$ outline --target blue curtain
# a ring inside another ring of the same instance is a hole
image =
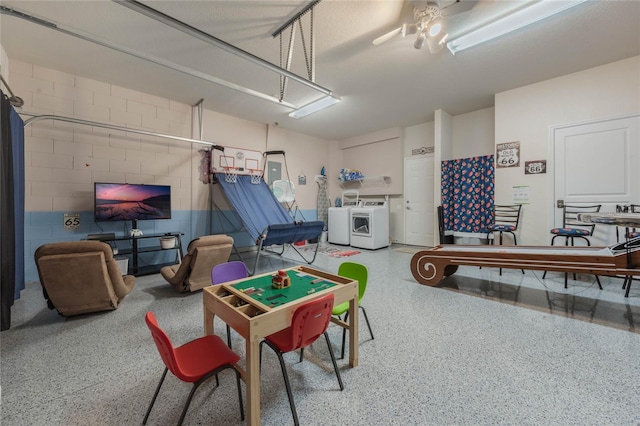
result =
[[[0,155],[0,172],[1,176],[0,189],[0,280],[1,330],[9,329],[11,321],[11,309],[14,299],[19,298],[21,290],[25,288],[24,269],[24,125],[22,120],[10,104],[4,93],[0,92],[0,128],[1,132]]]
[[[481,233],[486,233],[488,227],[493,221],[495,167],[494,169],[494,155],[442,161],[441,189],[444,224],[444,229],[458,232]]]

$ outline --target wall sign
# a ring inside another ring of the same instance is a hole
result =
[[[510,142],[506,143],[496,144],[496,162],[497,168],[514,167],[518,167],[520,162],[520,142]]]
[[[80,226],[80,214],[78,213],[65,213],[64,215],[63,224],[63,228],[66,230],[74,230],[79,228]]]
[[[545,174],[546,172],[546,160],[537,160],[533,161],[525,161],[525,174]]]
[[[529,204],[530,196],[530,190],[529,186],[513,186],[513,204]]]

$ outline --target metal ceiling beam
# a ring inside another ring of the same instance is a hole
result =
[[[272,35],[273,39],[279,35],[286,29],[317,5],[321,0],[313,0],[299,12],[297,13],[284,24],[275,31]]]
[[[202,79],[218,85],[222,86],[286,107],[293,109],[299,108],[297,106],[272,96],[219,78],[166,60],[161,58],[138,51],[112,42],[94,35],[82,31],[33,16],[15,9],[0,5],[0,14],[12,16],[40,25],[67,35],[70,35],[132,56],[141,59]]]
[[[191,36],[235,55],[264,68],[293,80],[314,90],[326,95],[331,95],[333,92],[329,89],[323,87],[307,79],[275,65],[267,61],[200,30],[137,1],[133,0],[113,0],[114,2],[174,28]]]

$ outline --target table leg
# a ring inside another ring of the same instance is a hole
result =
[[[358,298],[357,291],[355,298],[351,299],[349,303],[350,308],[349,309],[349,366],[354,367],[358,366],[359,346],[359,326],[358,315],[359,315]]]
[[[247,410],[248,414],[247,419],[247,424],[251,426],[256,426],[260,424],[260,376],[259,353],[259,341],[248,338],[246,341],[246,359],[245,382],[246,390]]]

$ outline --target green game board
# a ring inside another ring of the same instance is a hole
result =
[[[299,271],[289,270],[287,273],[291,280],[291,285],[283,289],[277,289],[272,287],[272,276],[270,275],[250,279],[232,286],[237,289],[244,292],[252,298],[267,306],[274,307],[282,305],[296,300],[337,285],[337,284]]]

